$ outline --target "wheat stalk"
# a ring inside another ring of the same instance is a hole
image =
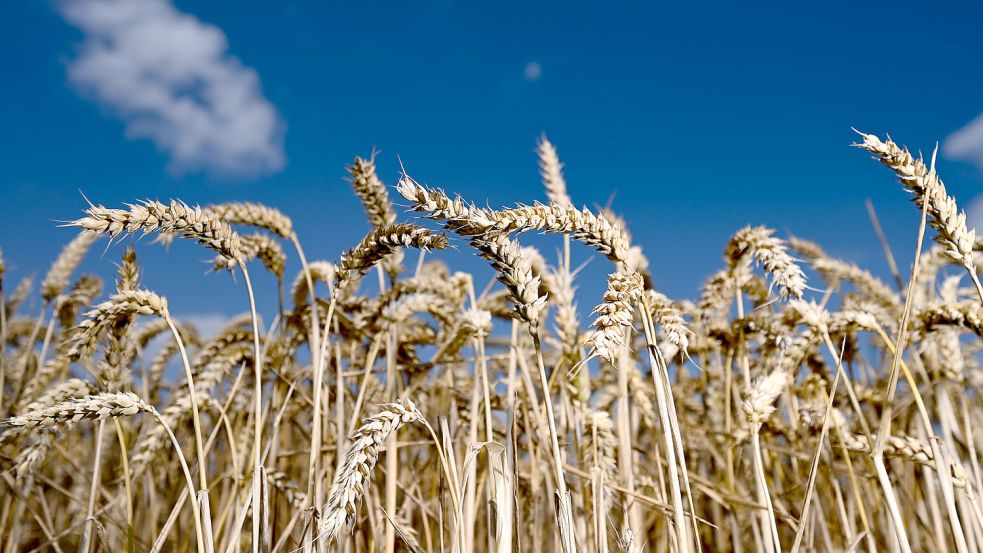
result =
[[[770,528],[771,535],[767,543],[771,543],[775,551],[781,551],[780,539],[777,527],[772,499],[767,483],[760,443],[760,428],[762,424],[775,410],[774,403],[787,386],[791,375],[780,369],[770,373],[753,385],[743,403],[742,408],[751,427],[752,449],[757,480],[760,496],[764,499],[767,509],[767,520],[765,524]]]
[[[398,552],[400,535],[409,549],[464,551],[628,550],[704,551],[773,550],[976,550],[983,521],[983,476],[974,429],[981,419],[983,312],[962,272],[950,276],[944,239],[919,258],[905,299],[868,267],[833,258],[816,244],[792,238],[789,246],[766,227],[745,227],[729,241],[722,269],[710,278],[696,301],[666,297],[620,215],[609,208],[585,211],[572,206],[554,147],[543,140],[536,149],[549,203],[490,210],[401,177],[398,190],[416,215],[435,220],[490,262],[500,282],[450,268],[450,260],[422,254],[413,271],[396,270],[406,239],[424,247],[447,239],[409,224],[395,237],[377,228],[397,219],[372,158],[357,160],[349,171],[374,231],[338,263],[308,262],[287,216],[261,204],[226,204],[180,214],[170,203],[94,212],[82,237],[151,232],[174,240],[187,230],[208,241],[231,228],[251,227],[236,240],[251,312],[230,318],[212,339],[200,342],[191,326],[175,324],[163,299],[141,290],[141,280],[158,279],[126,249],[116,270],[78,276],[68,253],[58,255],[56,287],[0,289],[0,412],[12,422],[1,429],[0,547],[4,550],[86,548],[99,538],[105,550],[195,550],[189,527],[201,551],[363,549]],[[575,237],[617,262],[592,328],[581,330],[575,281],[594,285],[594,275],[574,268],[568,245]],[[261,260],[277,279],[277,315],[265,331],[259,324],[260,308],[274,309],[268,298],[255,297],[246,271],[251,259]],[[105,421],[131,407],[135,390],[148,406],[158,402],[155,420],[114,418],[118,448],[109,447]],[[363,407],[411,396],[440,418],[434,431],[409,402],[366,414]],[[283,237],[292,242],[302,269],[285,296]],[[520,245],[529,232],[563,234],[555,262],[541,243]],[[200,481],[196,484],[180,447],[194,440]],[[805,287],[803,268],[822,278],[825,290]],[[375,266],[380,286],[356,286]],[[116,280],[108,301],[97,300],[108,277]],[[883,420],[876,442],[868,424],[872,415]],[[103,417],[97,427],[71,426]],[[229,258],[210,251],[221,269]],[[184,374],[170,370],[179,355]],[[390,452],[378,468],[380,449]]]

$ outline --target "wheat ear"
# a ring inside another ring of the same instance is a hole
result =
[[[266,270],[279,279],[283,278],[286,261],[286,256],[281,245],[275,238],[263,233],[255,233],[240,236],[240,249],[243,261],[250,261],[256,258],[261,262]],[[213,259],[213,270],[227,269],[227,259],[220,255]]]
[[[930,330],[942,326],[959,326],[970,330],[983,339],[983,309],[978,302],[965,302],[945,302],[939,303],[917,313],[916,318],[924,330]]]
[[[91,355],[97,346],[100,338],[120,317],[131,315],[156,315],[166,320],[169,316],[166,299],[150,291],[142,290],[124,292],[115,294],[108,300],[99,304],[86,314],[86,318],[75,328],[65,345],[65,355],[74,360],[84,356]]]
[[[229,224],[253,226],[271,232],[284,239],[290,239],[293,233],[293,225],[291,219],[277,209],[262,204],[250,202],[232,202],[221,204],[213,204],[206,207],[207,210],[213,213],[221,220]]]
[[[7,429],[0,437],[0,441],[6,441],[21,434],[35,430],[60,428],[73,425],[84,420],[103,420],[109,417],[129,416],[142,412],[156,414],[156,410],[132,392],[118,392],[91,395],[59,402],[37,410],[23,413],[0,422],[0,426]]]
[[[805,288],[806,281],[803,271],[796,262],[788,253],[784,241],[773,236],[774,231],[763,226],[755,227],[748,226],[737,232],[731,239],[725,251],[725,255],[732,270],[738,266],[750,264],[752,260],[761,264],[772,279],[772,285],[778,287],[783,299],[794,298],[801,298]]]
[[[295,306],[303,306],[309,302],[309,297],[308,273],[312,284],[316,285],[317,282],[325,282],[330,288],[333,284],[335,279],[336,268],[333,263],[321,260],[319,261],[313,261],[308,264],[308,271],[301,271],[295,278],[291,287],[291,294]]]
[[[585,208],[580,211],[571,205],[546,204],[522,205],[498,211],[476,207],[458,197],[452,199],[438,189],[434,189],[421,185],[404,174],[397,186],[399,193],[411,203],[411,209],[426,213],[428,218],[444,220],[446,229],[466,237],[486,237],[497,234],[533,231],[564,234],[593,248],[616,262],[625,261],[628,256],[630,243],[624,230],[601,215],[597,215]]]
[[[595,329],[590,335],[588,339],[592,354],[602,357],[613,364],[616,351],[625,343],[625,330],[632,327],[634,310],[633,305],[641,297],[643,283],[640,275],[633,271],[621,271],[609,276],[607,289],[604,294],[602,303],[595,307],[593,313],[598,315],[593,324]]]
[[[563,206],[572,205],[567,192],[567,185],[562,171],[564,166],[560,161],[555,147],[548,139],[544,133],[538,141],[537,150],[541,178],[548,198],[551,203]]]
[[[448,242],[445,234],[434,234],[429,230],[412,224],[392,224],[373,230],[354,248],[343,254],[338,266],[335,289],[336,293],[358,278],[380,261],[401,247],[414,247],[424,250],[447,248]]]
[[[488,260],[496,271],[498,280],[504,284],[510,293],[516,317],[532,325],[538,325],[547,298],[539,293],[541,278],[532,270],[532,260],[517,242],[503,235],[494,235],[487,238],[475,238],[470,241],[484,259]]]
[[[975,230],[967,229],[965,213],[959,210],[954,199],[947,193],[945,185],[934,170],[934,156],[932,167],[928,167],[921,158],[916,158],[905,148],[900,147],[888,136],[884,141],[872,134],[860,133],[864,142],[855,145],[877,156],[881,162],[896,173],[905,187],[914,194],[915,202],[920,209],[925,202],[931,225],[938,233],[936,240],[946,248],[946,253],[955,261],[975,273],[973,250],[975,239]]]
[[[328,500],[322,509],[323,515],[320,527],[320,538],[329,543],[337,537],[343,529],[354,522],[358,505],[378,459],[378,450],[394,432],[404,425],[421,420],[423,417],[411,400],[402,400],[397,402],[380,405],[380,412],[365,419],[361,425],[350,438],[351,443],[346,457],[338,471],[330,489]]]
[[[73,273],[96,238],[92,233],[82,232],[66,245],[51,266],[41,284],[41,296],[46,302],[50,302],[60,295],[67,285]]]
[[[217,252],[226,259],[228,269],[237,265],[241,256],[239,237],[226,222],[214,213],[196,206],[192,207],[179,201],[173,200],[168,205],[152,200],[145,200],[137,204],[127,204],[128,209],[111,209],[100,206],[91,205],[85,212],[87,216],[73,221],[69,225],[78,227],[97,233],[106,234],[113,238],[126,234],[141,232],[145,235],[152,233],[177,233],[186,238],[195,240],[204,246]]]
[[[376,175],[375,160],[376,153],[374,150],[368,159],[356,156],[352,164],[348,169],[351,175],[351,186],[360,199],[369,221],[375,227],[380,227],[392,224],[396,221],[396,214],[388,197],[388,193],[385,185]]]

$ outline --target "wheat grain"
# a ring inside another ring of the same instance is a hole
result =
[[[935,469],[934,454],[930,445],[916,438],[906,435],[892,435],[885,438],[884,455],[891,457],[897,457]],[[870,453],[870,445],[865,437],[854,434],[844,434],[842,438],[842,447],[854,451],[866,453]],[[963,466],[957,463],[951,463],[950,467],[954,485],[965,488],[968,484],[968,472]]]
[[[397,184],[397,190],[403,198],[411,202],[410,208],[415,211],[424,212],[428,218],[446,221],[446,229],[456,232],[460,229],[487,226],[491,226],[494,222],[491,218],[491,211],[479,208],[465,201],[459,195],[452,199],[441,190],[423,186],[408,176],[403,174]]]
[[[604,411],[592,410],[586,416],[584,422],[584,440],[581,446],[581,456],[585,466],[595,466],[601,468],[605,475],[605,479],[613,481],[616,479],[616,455],[617,441],[614,434],[614,426],[609,414]]]
[[[531,206],[522,205],[495,213],[495,224],[482,232],[523,232],[535,230],[551,233],[562,233],[591,247],[616,262],[627,261],[630,243],[623,229],[607,220],[604,216],[595,214],[586,208],[581,210],[571,207],[565,207],[554,204],[546,205],[537,203]]]
[[[5,314],[8,319],[15,313],[30,293],[34,281],[29,277],[23,277],[18,283],[13,292],[5,298]]]
[[[663,294],[647,288],[644,292],[645,304],[651,312],[653,321],[662,328],[665,340],[684,354],[687,354],[689,345],[689,336],[694,333],[687,327],[681,310]]]
[[[561,357],[566,367],[574,367],[581,359],[580,322],[575,301],[575,288],[573,284],[573,274],[569,271],[561,268],[551,272],[551,303],[554,307],[554,328],[559,344]]]
[[[271,471],[266,473],[268,483],[276,488],[278,492],[282,493],[286,499],[295,510],[302,510],[305,502],[305,494],[299,490],[299,486],[294,482],[290,480],[290,475],[283,472],[275,471]]]
[[[336,268],[334,264],[326,261],[315,261],[308,264],[308,268],[310,272],[311,279],[314,284],[321,282],[327,284],[329,288],[333,285],[335,278]],[[301,306],[309,303],[309,292],[307,280],[303,272],[300,272],[296,277],[291,288],[291,294],[295,306]]]

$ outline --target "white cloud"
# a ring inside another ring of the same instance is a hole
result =
[[[983,194],[979,194],[968,203],[966,208],[967,220],[967,226],[971,229],[975,228],[977,231],[977,236],[983,236]]]
[[[263,95],[257,73],[229,54],[227,38],[221,30],[177,9],[167,0],[68,0],[59,5],[64,18],[84,32],[86,39],[68,68],[69,80],[85,95],[108,107],[126,122],[126,135],[132,138],[148,138],[171,157],[170,169],[176,172],[202,171],[237,177],[251,177],[280,170],[285,164],[283,141],[284,125],[275,108]]]
[[[206,341],[217,335],[219,331],[232,322],[234,317],[219,313],[190,313],[182,315],[176,315],[175,318],[179,322],[193,326],[198,332],[199,338]]]
[[[947,158],[972,162],[983,171],[983,113],[963,127],[949,135],[944,141],[942,147],[943,153]]]
[[[524,72],[524,76],[527,81],[538,81],[542,74],[542,69],[540,64],[535,61],[530,61],[525,67]]]

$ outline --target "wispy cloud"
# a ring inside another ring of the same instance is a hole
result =
[[[972,162],[983,171],[983,113],[963,127],[949,135],[944,141],[942,147],[942,153],[949,159],[959,160]]]
[[[943,142],[942,151],[947,158],[971,162],[975,164],[979,170],[983,171],[983,113],[963,127],[949,135]],[[976,228],[979,235],[983,230],[983,193],[970,200],[964,204],[967,216],[967,227]]]
[[[978,195],[970,201],[966,208],[967,220],[967,225],[970,229],[975,228],[977,231],[977,236],[983,236],[983,194]]]
[[[127,137],[149,139],[170,156],[170,169],[178,173],[200,171],[235,177],[253,177],[278,171],[286,164],[283,146],[284,125],[275,108],[263,95],[257,73],[229,54],[227,38],[221,30],[177,9],[167,0],[68,0],[58,5],[65,19],[83,31],[86,39],[68,68],[69,79],[82,94],[108,107],[125,121]]]
[[[201,339],[207,340],[217,335],[219,331],[232,322],[235,317],[220,313],[196,313],[178,314],[174,318],[182,323],[191,325],[197,330]]]

